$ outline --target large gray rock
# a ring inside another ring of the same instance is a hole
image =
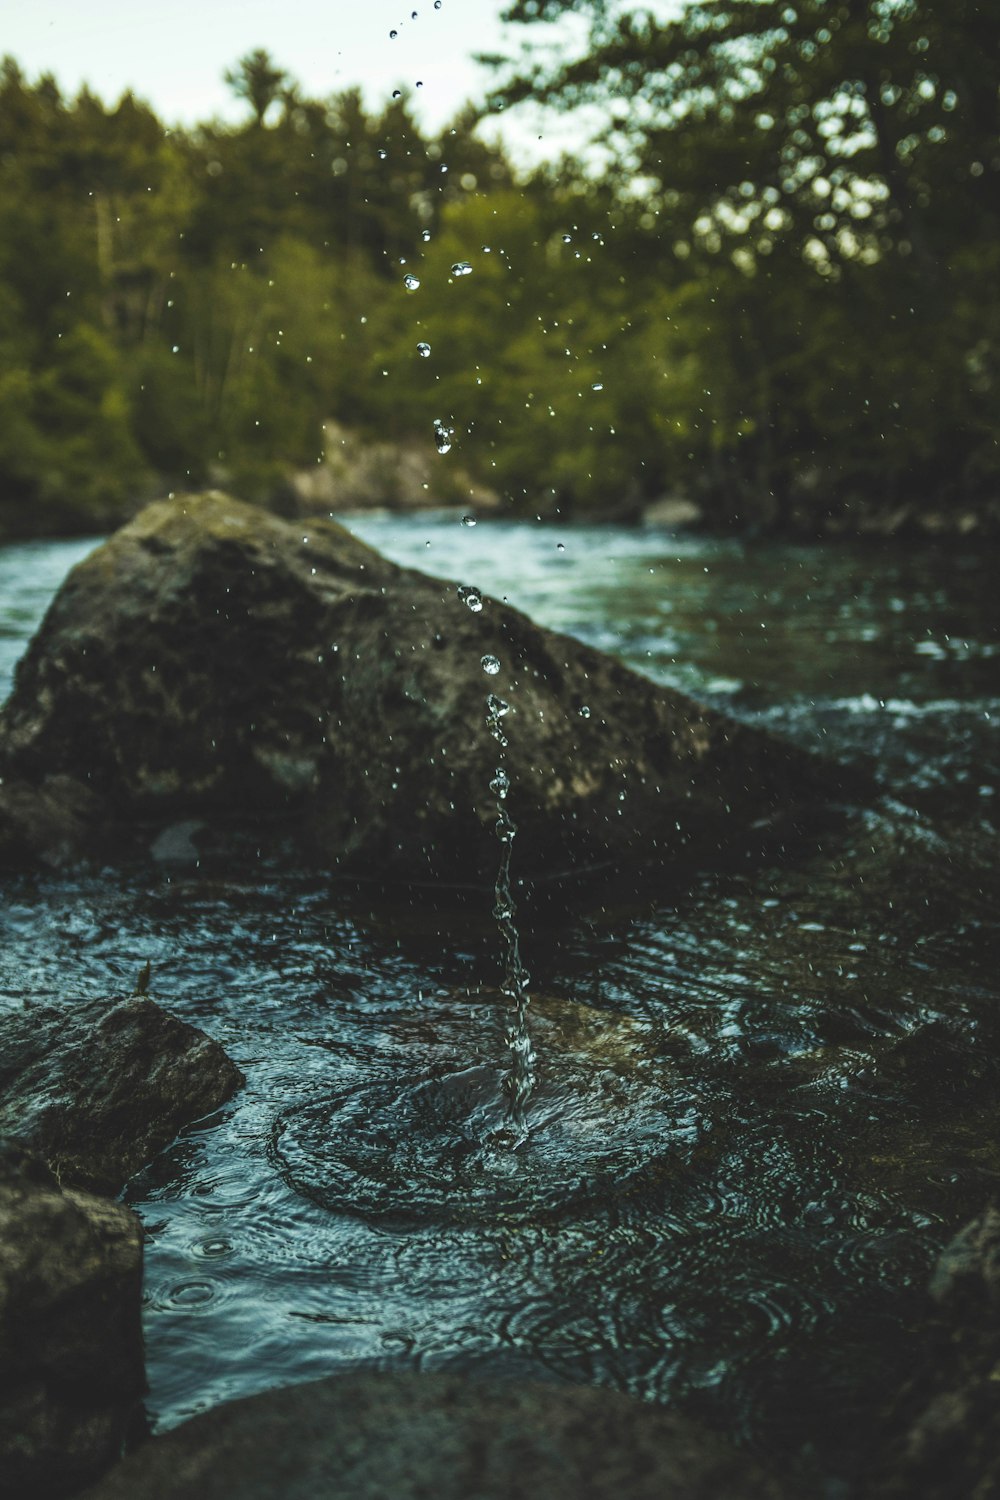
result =
[[[0,1143],[0,1493],[8,1500],[55,1500],[91,1482],[120,1455],[127,1431],[136,1418],[144,1385],[141,1321],[142,1230],[138,1220],[124,1207],[89,1194],[61,1188],[43,1165],[9,1144]]]
[[[427,1500],[521,1500],[528,1494],[551,1500],[776,1500],[780,1489],[761,1475],[752,1461],[706,1433],[666,1413],[606,1391],[537,1385],[486,1383],[459,1376],[370,1375],[327,1379],[235,1402],[196,1418],[132,1455],[89,1493],[89,1500],[311,1500]]]
[[[165,1013],[150,999],[136,997],[125,1001],[81,1000],[54,1007],[35,1005],[0,1017],[0,1131],[43,1159],[63,1184],[113,1194],[138,1170],[174,1139],[182,1127],[218,1108],[244,1081],[221,1047],[203,1032]]]
[[[509,809],[518,826],[517,871],[522,877],[651,858],[682,878],[690,861],[731,849],[751,825],[840,795],[843,778],[828,764],[653,684],[606,655],[549,631],[493,599],[474,613],[452,585],[394,565],[329,520],[288,523],[215,492],[152,505],[71,572],[18,670],[14,691],[0,718],[0,862],[65,858],[68,845],[115,848],[124,827],[144,824],[151,841],[169,824],[193,818],[297,835],[327,863],[396,877],[439,877],[469,883],[491,880],[496,864],[495,797],[488,787],[498,756],[485,719],[489,691],[507,700]],[[60,806],[69,812],[62,841],[51,826]],[[488,654],[502,663],[493,677],[480,664]]]

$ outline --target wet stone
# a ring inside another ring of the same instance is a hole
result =
[[[860,790],[857,776],[644,678],[608,655],[539,626],[498,600],[483,598],[480,612],[463,603],[456,586],[390,562],[327,518],[293,524],[212,491],[150,506],[71,571],[19,666],[13,694],[0,712],[0,865],[29,866],[95,856],[103,861],[174,848],[169,830],[199,825],[194,846],[277,849],[289,842],[321,866],[388,879],[491,886],[495,868],[494,799],[489,789],[499,725],[483,713],[484,686],[496,675],[508,708],[510,807],[518,832],[518,876],[553,881],[640,867],[686,886],[699,866],[736,857],[767,828],[791,839],[803,818]],[[436,425],[442,452],[455,436],[443,416]]]
[[[1000,1492],[1000,1403],[997,1374],[1000,1351],[1000,1214],[992,1205],[959,1232],[942,1252],[930,1282],[930,1304],[913,1332],[909,1377],[892,1399],[874,1451],[871,1472],[861,1490],[862,1500],[984,1500]]]
[[[61,1500],[95,1478],[119,1456],[126,1435],[137,1418],[144,1382],[141,1319],[142,1228],[137,1218],[123,1206],[90,1194],[62,1188],[45,1166],[12,1142],[0,1140],[0,1491],[7,1500]]]
[[[763,1474],[753,1459],[696,1425],[612,1391],[472,1379],[468,1376],[377,1374],[311,1382],[218,1407],[145,1446],[91,1493],[90,1500],[197,1500],[313,1500],[320,1495],[355,1500],[471,1500],[521,1500],[528,1492],[550,1500],[778,1500],[784,1488]]]
[[[115,1194],[134,1173],[173,1140],[182,1127],[220,1107],[244,1081],[241,1074],[219,1045],[203,1032],[162,1011],[152,1000],[136,996],[126,1000],[75,1000],[58,1006],[36,1005],[0,1017],[0,1130],[47,1161],[62,1183]]]

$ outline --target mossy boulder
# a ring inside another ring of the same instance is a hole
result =
[[[835,766],[646,680],[614,658],[540,626],[495,599],[470,609],[454,585],[393,564],[330,520],[287,522],[213,491],[152,505],[72,570],[19,667],[13,693],[0,717],[0,862],[62,861],[83,848],[114,854],[139,830],[150,844],[171,824],[195,818],[214,828],[246,829],[269,844],[288,836],[327,866],[409,880],[488,881],[496,865],[494,773],[499,751],[487,724],[488,693],[506,702],[508,808],[518,827],[516,861],[522,878],[650,862],[681,881],[694,863],[727,855],[755,828],[837,799],[850,789]],[[60,805],[68,810],[62,835],[51,825]],[[492,656],[500,666],[491,676],[481,663]]]
[[[138,1417],[145,1384],[141,1324],[142,1225],[122,1204],[61,1186],[42,1163],[11,1143],[0,1141],[0,1492],[9,1500],[61,1500],[91,1481],[119,1457],[126,1436]]]

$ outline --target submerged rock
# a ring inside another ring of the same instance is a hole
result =
[[[125,1001],[81,1000],[54,1007],[36,1005],[0,1018],[0,1131],[44,1159],[62,1184],[115,1194],[130,1176],[172,1141],[182,1127],[218,1108],[244,1081],[221,1047],[201,1031],[165,1013],[150,999],[136,997]]]
[[[121,1205],[82,1192],[61,1188],[43,1164],[9,1143],[0,1143],[0,1492],[9,1500],[57,1500],[97,1478],[121,1453],[125,1436],[137,1415],[144,1384],[141,1320],[142,1229],[136,1217]]]
[[[411,1500],[432,1495],[438,1500],[520,1500],[528,1493],[559,1500],[776,1500],[781,1491],[750,1460],[699,1428],[662,1411],[603,1390],[480,1381],[464,1376],[369,1375],[332,1378],[244,1399],[196,1417],[127,1459],[88,1495],[93,1500],[275,1500],[309,1500],[328,1495],[344,1500]]]
[[[518,826],[517,865],[521,878],[651,859],[679,879],[693,861],[731,852],[751,827],[840,796],[849,789],[837,768],[645,679],[607,655],[543,628],[495,599],[470,609],[454,585],[394,565],[329,520],[289,523],[214,492],[150,506],[70,573],[18,670],[14,691],[0,718],[0,862],[64,858],[69,844],[119,852],[128,831],[141,827],[147,845],[181,820],[242,827],[271,842],[289,832],[328,865],[395,878],[432,878],[467,883],[491,880],[496,863],[495,802],[488,785],[499,753],[487,727],[487,693],[505,700],[510,812]],[[80,788],[62,843],[47,828],[37,801],[55,784]]]

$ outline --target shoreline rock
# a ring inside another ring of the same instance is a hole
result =
[[[443,473],[433,449],[425,442],[369,439],[331,419],[322,423],[323,461],[292,474],[287,482],[298,513],[305,516],[350,509],[389,509],[404,512],[461,504],[479,511],[499,511],[502,499],[494,489],[474,479],[462,466]]]

